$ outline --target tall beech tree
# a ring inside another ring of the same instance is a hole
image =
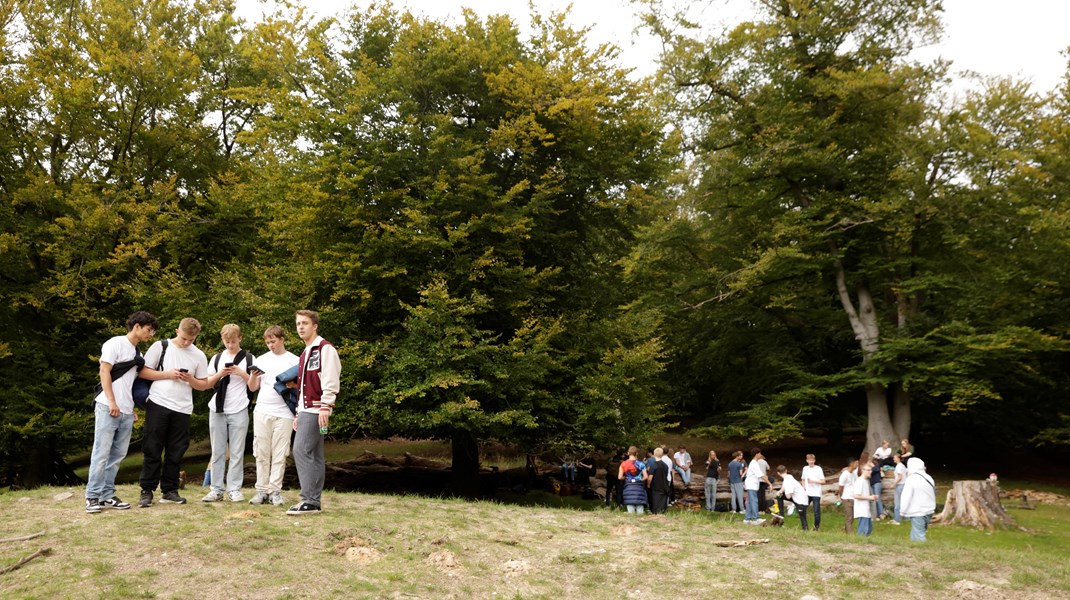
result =
[[[269,240],[295,290],[309,290],[309,304],[322,307],[348,367],[343,374],[349,400],[340,404],[336,430],[451,439],[456,492],[474,494],[480,442],[502,439],[533,451],[559,444],[589,447],[648,437],[661,415],[651,389],[660,369],[655,316],[634,314],[616,262],[627,252],[635,226],[652,215],[647,207],[669,164],[659,121],[644,100],[644,88],[612,64],[612,48],[588,49],[582,33],[568,28],[560,15],[537,21],[534,37],[525,41],[509,18],[465,16],[459,25],[446,25],[375,7],[341,21],[337,46],[318,45],[321,55],[282,119],[274,121],[272,139],[289,137],[306,150],[279,157],[275,171],[292,174]]]
[[[969,197],[991,195],[999,185],[962,181],[974,175],[968,156],[980,147],[961,147],[964,111],[947,114],[932,103],[942,82],[941,65],[917,65],[907,58],[914,44],[938,33],[938,1],[770,0],[757,2],[759,18],[704,41],[687,36],[685,21],[651,16],[648,23],[666,39],[664,79],[694,140],[693,183],[675,204],[671,218],[649,229],[630,266],[656,306],[676,306],[674,349],[691,364],[748,361],[748,369],[722,375],[736,379],[748,371],[754,386],[726,403],[748,433],[771,438],[798,434],[809,415],[830,411],[838,416],[865,415],[868,447],[909,435],[917,399],[953,412],[1000,397],[993,364],[1019,365],[1060,346],[1057,336],[1015,318],[1007,306],[1004,323],[965,308],[970,297],[1000,282],[994,270],[981,280],[964,277],[977,253],[994,252],[1011,257],[1008,241],[972,234],[978,226],[996,236],[1002,227],[999,201],[969,204]],[[702,340],[712,340],[689,350],[675,340]],[[1009,150],[1017,139],[1005,136],[994,143]],[[715,330],[690,330],[691,324],[714,324]],[[855,361],[843,361],[851,339]],[[856,390],[864,390],[864,405],[854,404]],[[750,336],[751,349],[732,341]]]

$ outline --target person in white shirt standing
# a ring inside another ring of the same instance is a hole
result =
[[[280,507],[284,502],[281,492],[295,414],[288,406],[272,384],[280,374],[298,364],[298,357],[285,349],[285,333],[280,326],[271,326],[264,333],[264,340],[269,351],[256,358],[256,366],[262,369],[259,391],[253,414],[254,438],[254,451],[257,477],[255,486],[256,493],[249,503],[254,504],[270,503]]]
[[[103,344],[100,358],[99,373],[101,391],[95,396],[95,431],[86,490],[86,513],[99,513],[104,508],[127,510],[132,506],[115,496],[115,480],[121,461],[126,457],[134,423],[137,419],[132,394],[132,387],[139,368],[145,364],[137,348],[138,343],[149,341],[155,334],[158,324],[153,314],[138,310],[127,319],[127,334],[110,338]]]
[[[138,505],[142,509],[153,504],[153,493],[158,485],[162,493],[161,503],[185,504],[186,500],[178,494],[181,460],[189,446],[190,432],[190,419],[193,409],[192,390],[208,390],[227,370],[222,371],[215,378],[207,379],[207,360],[205,354],[193,344],[201,331],[201,324],[196,319],[187,317],[181,320],[174,338],[167,340],[166,351],[162,340],[154,343],[145,355],[145,366],[137,376],[156,382],[150,388],[147,403],[143,445],[144,461],[140,478],[141,494]],[[159,371],[147,365],[161,365]]]
[[[814,517],[814,530],[819,531],[821,522],[821,507],[822,487],[825,482],[825,478],[822,467],[816,465],[816,459],[815,455],[811,453],[806,455],[807,466],[803,467],[801,475],[802,483],[805,488],[809,503],[812,508]]]
[[[841,473],[838,482],[840,500],[843,506],[845,514],[845,525],[844,529],[845,533],[852,533],[854,511],[853,513],[854,495],[853,488],[856,477],[856,471],[858,467],[858,461],[850,458],[847,459],[848,465]]]
[[[872,502],[878,498],[873,493],[869,477],[874,465],[872,460],[868,459],[864,462],[860,461],[854,484],[852,489],[854,498],[853,509],[853,518],[858,521],[857,535],[867,537],[873,532],[873,507]]]
[[[908,471],[906,465],[904,464],[900,455],[895,455],[893,459],[895,465],[894,474],[894,495],[895,503],[893,524],[899,525],[901,521],[901,497]]]
[[[762,483],[770,484],[767,473],[768,467],[760,448],[754,447],[752,451],[752,459],[749,464],[744,479],[744,486],[747,496],[744,524],[757,524],[763,521],[758,517],[759,509],[759,491]]]
[[[299,392],[298,411],[294,424],[295,435],[293,453],[301,489],[301,501],[287,510],[287,514],[297,515],[321,512],[321,497],[325,482],[324,439],[340,387],[341,362],[336,347],[318,335],[319,314],[310,310],[300,310],[296,312],[295,323],[297,332],[306,345],[299,361],[298,388]]]
[[[224,497],[233,502],[244,501],[241,490],[244,480],[244,462],[245,444],[249,426],[249,391],[258,391],[260,380],[251,375],[252,358],[241,348],[242,336],[238,325],[230,323],[223,326],[220,333],[225,349],[210,361],[208,371],[210,376],[216,377],[215,393],[208,402],[209,430],[212,450],[210,466],[211,472],[211,490],[201,501],[208,502],[222,501]]]

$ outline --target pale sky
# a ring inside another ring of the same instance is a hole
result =
[[[973,71],[985,75],[1012,76],[1031,80],[1036,91],[1048,91],[1059,85],[1067,71],[1068,58],[1065,53],[1070,43],[1070,0],[944,0],[944,41],[937,46],[918,50],[914,56],[925,61],[938,57],[952,60],[952,72]],[[611,42],[621,48],[621,63],[642,75],[652,73],[660,46],[647,32],[633,32],[638,24],[633,5],[626,0],[532,0],[538,10],[543,13],[564,10],[571,2],[570,21],[575,26],[592,26],[591,38],[594,43]],[[508,13],[523,30],[529,23],[528,0],[394,0],[394,6],[438,20],[459,22],[462,7],[468,7],[481,15]],[[752,4],[749,0],[707,0],[690,4],[700,9],[702,22],[732,25],[745,17]],[[302,0],[316,13],[323,16],[337,14],[354,5],[362,9],[371,4],[370,0]],[[248,20],[258,20],[264,6],[273,6],[271,0],[237,0],[239,14]]]

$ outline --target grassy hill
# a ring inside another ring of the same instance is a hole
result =
[[[928,544],[909,543],[909,527],[880,523],[869,540],[843,534],[841,513],[826,510],[822,532],[803,533],[794,517],[781,529],[745,526],[738,515],[674,512],[667,515],[639,517],[618,512],[395,496],[326,492],[323,514],[289,517],[280,508],[199,501],[203,487],[184,490],[190,504],[85,514],[81,488],[0,493],[0,538],[45,532],[33,540],[0,543],[0,569],[47,546],[52,552],[0,577],[0,598],[481,598],[686,599],[722,597],[833,598],[1070,598],[1070,508],[1064,504],[1039,505],[1036,510],[1010,510],[1016,520],[1031,531],[982,532],[958,527],[933,527]],[[769,539],[768,543],[736,548],[716,547],[713,541]],[[136,502],[137,487],[123,484],[118,495]]]

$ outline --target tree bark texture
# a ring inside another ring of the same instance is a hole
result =
[[[933,523],[966,525],[992,531],[997,528],[1019,528],[1004,508],[999,497],[999,488],[996,482],[985,480],[977,481],[954,481],[952,488],[948,493],[943,511],[933,519]]]

